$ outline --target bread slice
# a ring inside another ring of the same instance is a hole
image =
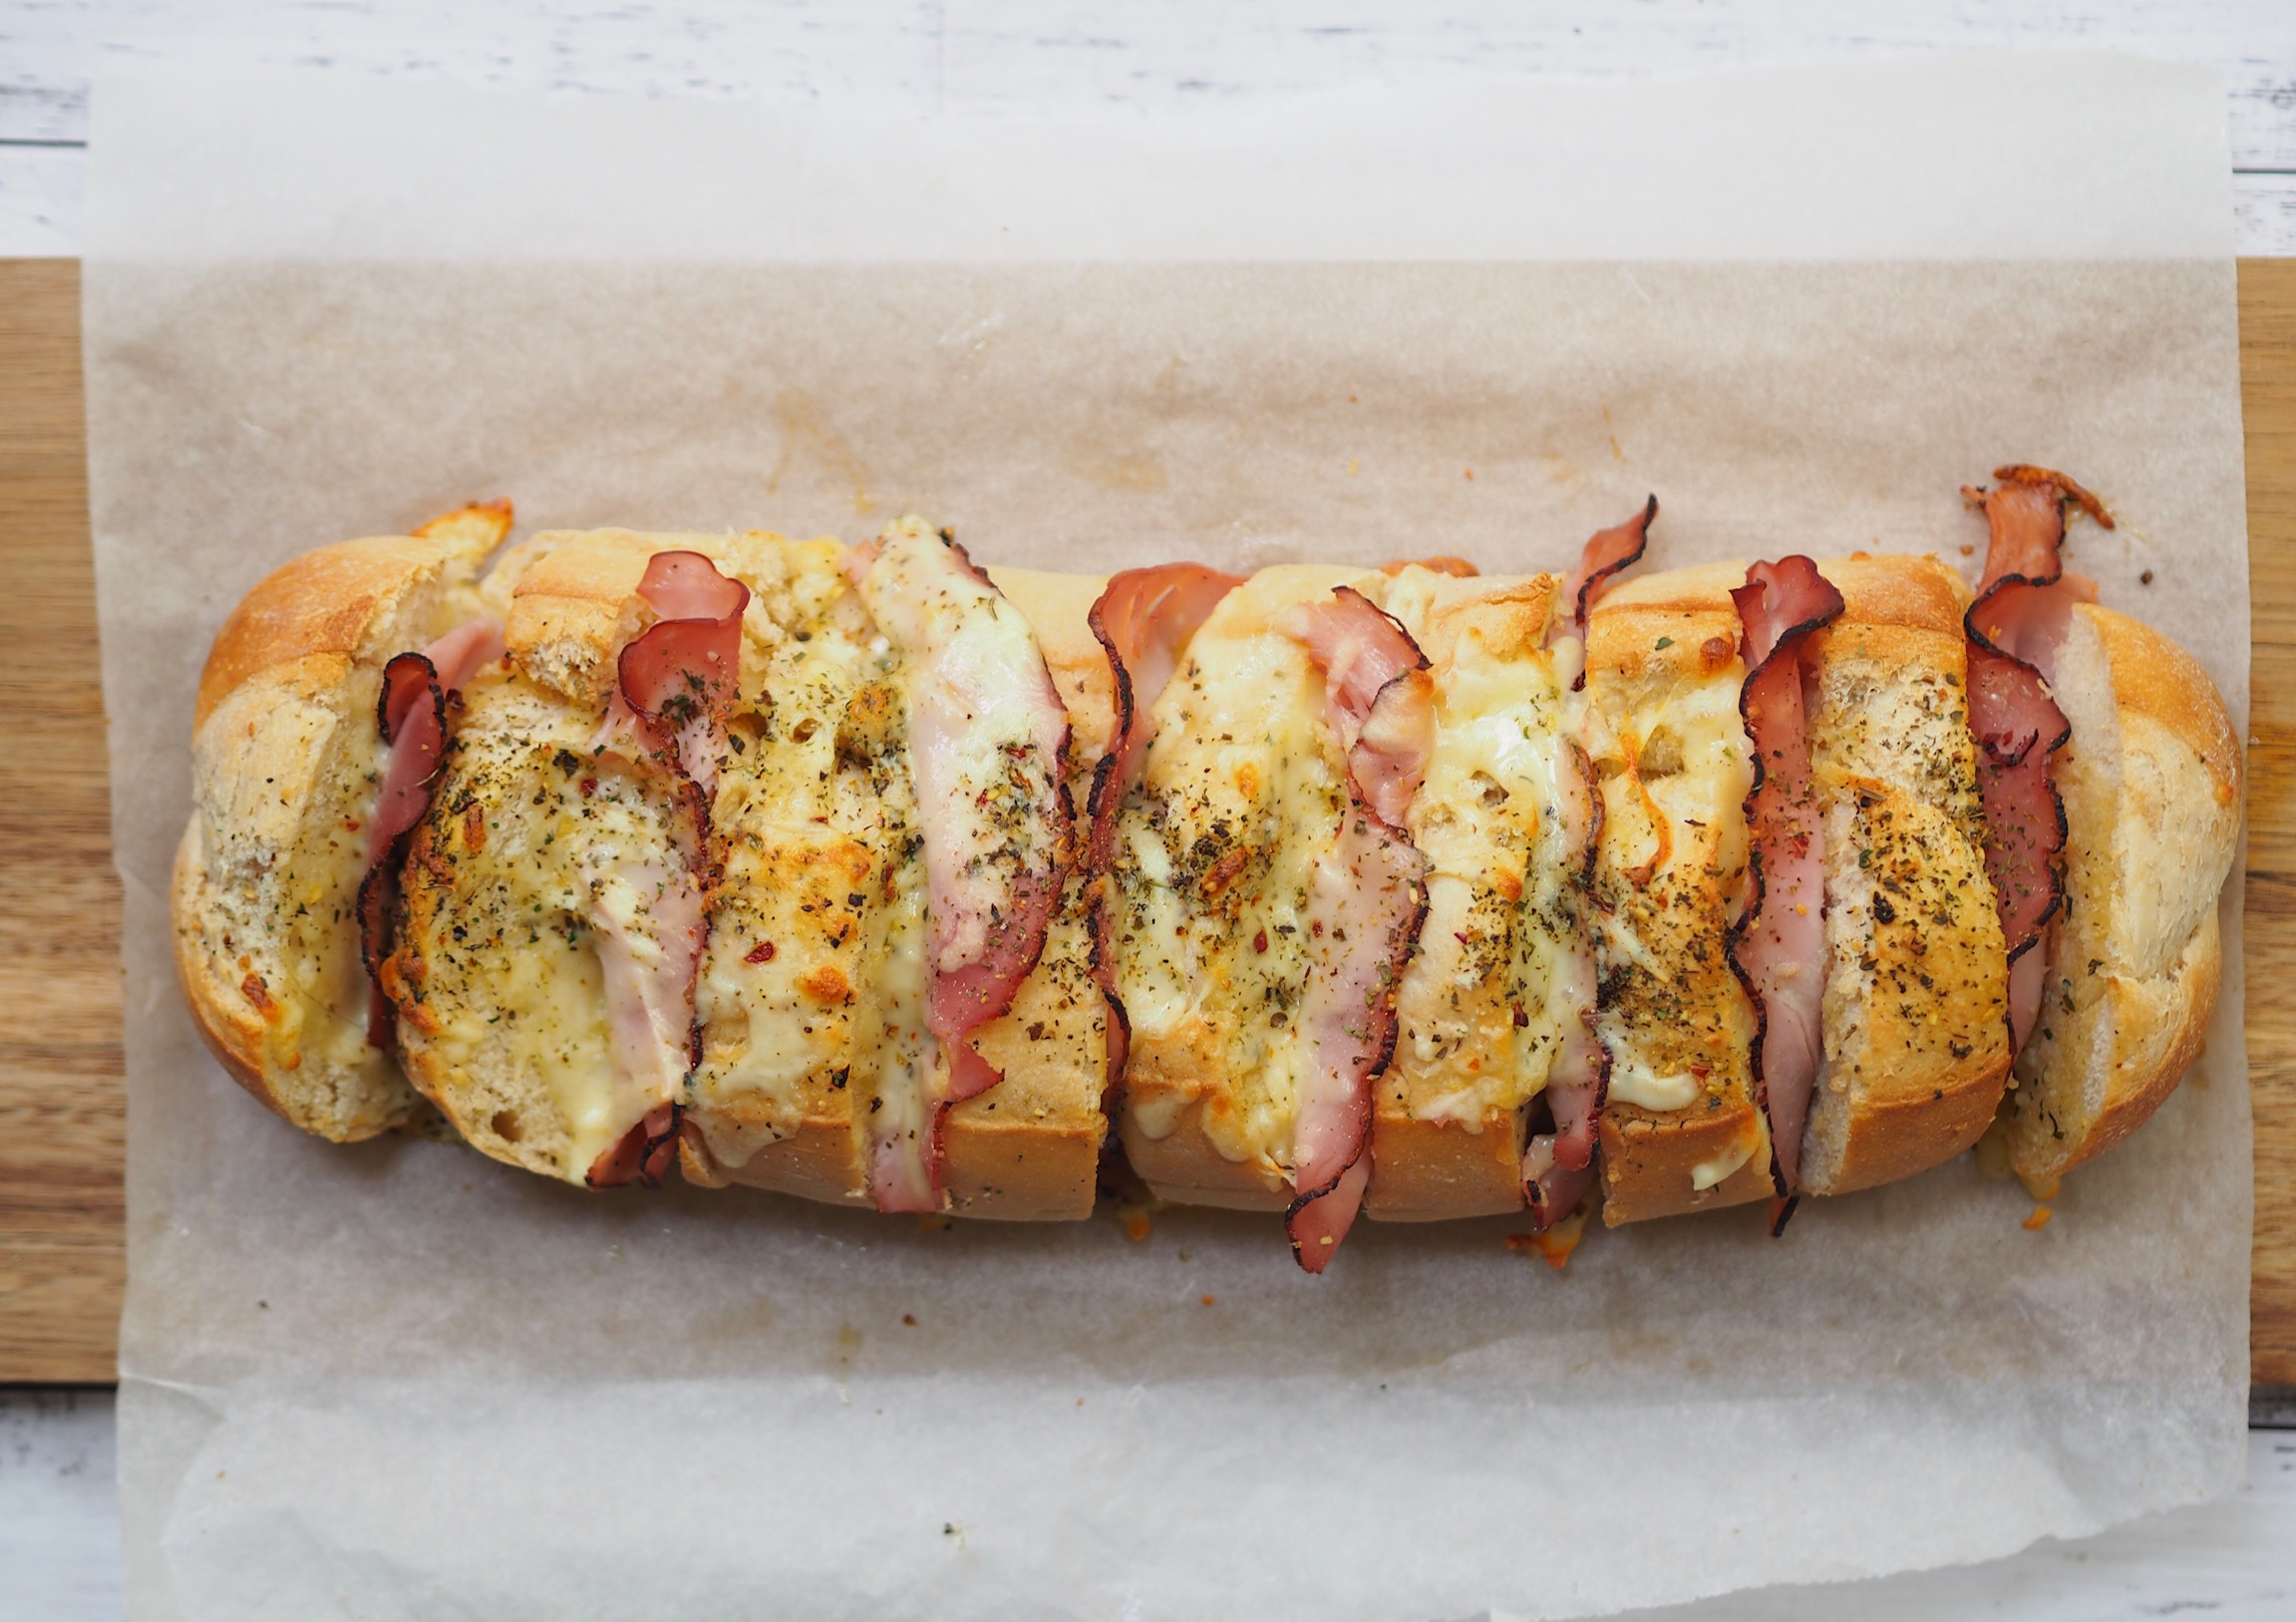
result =
[[[504,556],[492,589],[507,599],[507,664],[468,686],[428,814],[414,831],[402,880],[404,919],[384,978],[399,1009],[399,1037],[409,1076],[472,1145],[495,1158],[576,1184],[635,1122],[619,1101],[604,992],[591,918],[594,885],[638,862],[677,865],[672,801],[659,780],[601,746],[601,725],[615,681],[614,656],[642,619],[637,586],[654,551],[689,548],[695,538],[612,531],[538,536]]]
[[[1385,577],[1342,566],[1284,565],[1261,570],[1226,596],[1194,636],[1183,664],[1155,703],[1156,730],[1121,818],[1114,874],[1113,941],[1119,988],[1133,1028],[1120,1129],[1130,1165],[1164,1199],[1245,1209],[1284,1210],[1294,1198],[1290,1175],[1294,1115],[1309,1053],[1296,1021],[1309,971],[1305,916],[1312,864],[1337,834],[1347,802],[1346,765],[1324,720],[1324,683],[1302,645],[1273,628],[1277,617],[1351,582],[1376,591]]]
[[[1610,1083],[1600,1129],[1604,1220],[1609,1225],[1764,1198],[1772,1191],[1768,1130],[1755,1098],[1750,1049],[1757,1018],[1726,954],[1728,934],[1746,902],[1748,854],[1744,803],[1752,783],[1752,755],[1737,705],[1744,678],[1738,614],[1727,593],[1744,580],[1744,565],[1717,565],[1630,578],[1601,598],[1590,617],[1587,641],[1587,751],[1601,782],[1604,814],[1595,867],[1595,938],[1602,985],[1598,1029],[1610,1057]]]
[[[2236,847],[2242,804],[2242,756],[2230,718],[2206,676],[2185,652],[2159,633],[2110,608],[2078,605],[2056,660],[2053,691],[2073,730],[2053,776],[2064,801],[2069,829],[2065,904],[2045,939],[2049,967],[2038,1025],[2019,1058],[2003,1121],[2012,1167],[2032,1182],[2051,1180],[2112,1147],[2151,1116],[2200,1054],[2222,972],[2217,900]]]
[[[1841,1193],[1909,1176],[1970,1147],[1990,1125],[2007,1081],[2006,955],[1984,859],[1985,829],[1965,698],[1967,585],[1935,558],[1892,556],[1827,560],[1819,569],[1843,594],[1844,612],[1817,640],[1819,702],[1807,718],[1813,775],[1824,812],[1827,974],[1822,1013],[1825,1057],[1804,1139],[1801,1182],[1813,1193]]]
[[[396,654],[421,648],[480,611],[476,583],[481,564],[509,527],[506,502],[450,513],[415,534],[352,540],[306,552],[264,578],[233,611],[216,638],[197,690],[193,743],[194,809],[176,854],[171,896],[175,960],[195,1022],[218,1059],[249,1093],[295,1126],[337,1141],[358,1140],[411,1123],[423,1107],[392,1055],[368,1044],[369,980],[360,951],[357,894],[367,868],[364,833],[386,753],[376,713],[383,666]]]
[[[726,864],[697,997],[705,1040],[680,1156],[688,1178],[706,1184],[742,1183],[838,1203],[869,1204],[864,1131],[876,1007],[889,975],[917,972],[923,915],[898,671],[841,571],[843,548],[821,541],[786,553],[787,587],[770,589],[757,575],[758,559],[720,559],[769,601],[788,600],[746,650],[737,753],[719,780],[713,814]],[[943,1126],[944,1181],[953,1213],[1004,1219],[1078,1218],[1091,1212],[1106,1121],[1099,1105],[1106,1077],[1105,1014],[1092,974],[1080,879],[1071,880],[1039,961],[1006,1014],[978,1031],[976,1048],[1006,1080],[951,1110]],[[1112,704],[1107,664],[1086,623],[1098,580],[999,569],[994,578],[1035,629],[1078,737],[1105,741]],[[1072,766],[1072,792],[1080,794],[1098,751]]]
[[[1562,773],[1574,775],[1577,696],[1544,641],[1559,580],[1550,575],[1460,578],[1414,565],[1398,571],[1382,604],[1405,625],[1429,660],[1439,706],[1435,755],[1409,811],[1408,828],[1428,863],[1428,913],[1397,998],[1399,1029],[1394,1059],[1376,1089],[1366,1211],[1377,1219],[1426,1220],[1520,1209],[1526,1105],[1539,1094],[1578,1009],[1561,1005],[1555,966],[1583,929],[1560,812]]]

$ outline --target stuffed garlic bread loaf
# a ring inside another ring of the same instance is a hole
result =
[[[402,800],[416,749],[428,738],[435,764],[437,717],[416,716],[406,752],[386,737],[387,685],[412,688],[401,719],[443,697],[438,667],[401,666],[404,684],[386,684],[395,656],[426,649],[452,667],[488,651],[477,584],[482,564],[511,523],[507,502],[451,512],[409,535],[350,540],[300,555],[268,576],[242,600],[218,633],[198,685],[193,738],[194,808],[175,858],[171,907],[177,968],[200,1031],[221,1063],[252,1095],[299,1128],[344,1142],[409,1125],[423,1105],[402,1074],[362,950],[361,899],[372,873],[395,858],[392,805]]]
[[[2068,512],[2111,515],[2063,475],[2017,466],[1977,492],[1992,538],[1976,591],[1934,557],[1804,557],[1636,574],[1657,505],[1593,536],[1571,575],[1477,576],[1460,561],[1268,568],[1246,579],[1183,563],[1094,577],[978,567],[953,537],[907,517],[862,546],[750,533],[545,532],[504,551],[506,504],[308,554],[261,583],[223,628],[201,684],[194,743],[197,802],[174,874],[176,957],[198,1025],[234,1076],[290,1122],[339,1140],[441,1122],[490,1156],[599,1188],[682,1174],[875,1209],[1025,1219],[1084,1217],[1113,1151],[1161,1199],[1280,1212],[1300,1265],[1321,1272],[1360,1214],[1405,1221],[1520,1210],[1541,1230],[1599,1203],[1610,1224],[1767,1199],[1775,1230],[1804,1194],[1842,1194],[1917,1173],[1994,1131],[2004,1159],[2041,1183],[2125,1138],[2169,1093],[2197,1055],[2221,973],[2215,902],[2238,836],[2241,759],[2227,713],[2193,662],[2161,636],[2106,608],[2058,558]]]

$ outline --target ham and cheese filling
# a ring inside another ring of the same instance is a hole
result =
[[[1326,683],[1303,644],[1274,630],[1274,620],[1295,607],[1328,600],[1333,587],[1377,578],[1351,568],[1295,565],[1264,569],[1224,596],[1189,643],[1182,666],[1157,699],[1137,786],[1122,804],[1107,881],[1105,948],[1132,1031],[1121,1125],[1130,1161],[1152,1186],[1188,1189],[1192,1197],[1251,1209],[1293,1202],[1294,1124],[1311,1061],[1302,1008],[1310,976],[1310,912],[1319,858],[1336,846],[1349,806],[1344,755],[1324,718]]]
[[[1071,856],[1072,817],[1064,779],[1068,718],[1030,625],[951,539],[905,518],[850,561],[871,619],[900,656],[908,759],[922,858],[925,947],[921,962],[924,1022],[942,1063],[936,1068],[920,1050],[895,1043],[878,1078],[882,1106],[862,1119],[873,1199],[882,1210],[934,1210],[942,1204],[938,1134],[948,1106],[979,1095],[1002,1079],[972,1045],[972,1033],[1005,1013],[1041,954]]]
[[[1758,1100],[1768,1120],[1775,1189],[1774,1231],[1786,1221],[1797,1193],[1804,1133],[1823,1059],[1822,1002],[1827,960],[1824,920],[1824,820],[1812,779],[1807,719],[1815,677],[1813,636],[1843,612],[1844,600],[1806,555],[1751,565],[1746,584],[1731,592],[1742,625],[1741,656],[1747,668],[1739,705],[1754,756],[1754,785],[1745,802],[1753,898],[1731,941],[1732,962],[1758,1011],[1753,1053]]]
[[[1511,1204],[1591,1164],[1592,1123],[1586,1120],[1571,1168],[1556,1168],[1554,1131],[1538,1132],[1527,1145],[1517,1131],[1523,1112],[1559,1081],[1599,1080],[1598,1050],[1588,1026],[1597,991],[1580,912],[1592,830],[1591,793],[1575,738],[1583,699],[1571,689],[1582,667],[1576,638],[1549,645],[1560,581],[1551,575],[1494,579],[1452,577],[1415,565],[1398,568],[1384,602],[1430,658],[1436,686],[1437,728],[1431,763],[1407,817],[1412,839],[1427,861],[1427,914],[1399,995],[1397,1051],[1383,1084],[1381,1130],[1397,1119],[1507,1135],[1505,1152],[1517,1158]],[[1413,1214],[1417,1190],[1402,1177],[1403,1153],[1375,1169],[1374,1213]]]
[[[899,660],[874,630],[839,567],[845,548],[823,541],[782,544],[757,561],[759,587],[774,605],[757,639],[757,669],[743,677],[749,704],[734,713],[713,796],[713,824],[722,871],[696,1000],[705,1040],[685,1122],[721,1170],[747,1166],[760,1150],[799,1135],[812,1122],[842,1134],[853,1077],[871,1075],[886,1029],[886,958],[917,958],[923,934],[895,904],[916,864],[913,802],[900,737]],[[893,1013],[894,1040],[922,1048],[921,997],[915,1019]],[[896,962],[890,980],[909,974]]]
[[[2062,799],[2051,777],[2051,762],[2071,737],[2070,723],[2050,692],[2057,656],[2075,603],[2096,601],[2095,584],[2064,569],[2060,555],[2067,505],[2077,506],[2111,529],[2114,520],[2095,496],[2061,474],[2025,465],[1998,468],[1993,490],[1964,492],[1986,512],[1990,538],[1980,589],[1965,618],[1969,644],[1969,718],[1979,749],[1979,784],[1988,829],[1986,860],[2010,960],[2009,1001],[2012,1058],[2024,1046],[2036,1023],[2047,968],[2044,935],[2063,898],[2061,859],[2068,829]]]
[[[1433,756],[1436,727],[1434,687],[1425,656],[1400,624],[1353,587],[1339,586],[1328,600],[1292,609],[1277,621],[1278,629],[1302,643],[1325,680],[1326,721],[1345,753],[1348,802],[1335,842],[1317,854],[1307,901],[1308,968],[1301,1015],[1311,1048],[1293,1123],[1292,1180],[1296,1192],[1285,1221],[1295,1255],[1308,1273],[1322,1272],[1359,1211],[1372,1166],[1367,1155],[1374,1078],[1389,1062],[1396,1039],[1396,992],[1425,913],[1424,861],[1402,824]]]
[[[1567,888],[1570,946],[1555,955],[1555,994],[1576,1016],[1565,1026],[1544,1092],[1552,1132],[1530,1135],[1522,1170],[1526,1204],[1540,1230],[1574,1212],[1592,1186],[1601,1110],[1609,1089],[1610,1059],[1596,1032],[1598,969],[1593,932],[1586,926],[1584,904],[1601,823],[1602,805],[1588,752],[1575,743],[1572,752],[1576,773],[1557,773],[1556,801],[1564,859],[1574,865],[1576,881]],[[1659,503],[1652,493],[1638,513],[1589,537],[1560,595],[1547,637],[1558,664],[1569,666],[1568,690],[1583,695],[1587,616],[1605,588],[1644,556]],[[1569,720],[1574,738],[1586,726],[1583,699],[1574,704]]]

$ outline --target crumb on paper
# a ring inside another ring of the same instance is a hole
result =
[[[1504,1243],[1511,1252],[1528,1257],[1535,1256],[1557,1271],[1562,1270],[1581,1240],[1589,1212],[1586,1204],[1582,1204],[1569,1215],[1542,1231],[1533,1233],[1518,1232],[1504,1235]]]
[[[2028,1231],[2037,1231],[2046,1226],[2053,1216],[2053,1208],[2047,1203],[2037,1203],[2031,1213],[2022,1221],[2021,1226]]]
[[[1148,1203],[1127,1203],[1117,1205],[1116,1216],[1127,1238],[1136,1243],[1144,1242],[1149,1237],[1152,1227],[1151,1208]]]
[[[1200,1304],[1207,1307],[1215,1304],[1216,1298],[1213,1294],[1207,1293],[1200,1296]]]
[[[901,1320],[903,1325],[909,1327],[915,1327],[919,1321],[913,1313],[903,1313]]]

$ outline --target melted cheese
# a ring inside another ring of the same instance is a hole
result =
[[[1713,1157],[1693,1164],[1690,1183],[1695,1191],[1703,1192],[1721,1184],[1752,1160],[1759,1151],[1768,1160],[1770,1140],[1766,1118],[1761,1111],[1747,1114],[1743,1130],[1731,1142]]]
[[[1475,1133],[1511,1117],[1544,1087],[1565,1034],[1580,1016],[1557,969],[1580,927],[1561,809],[1566,774],[1577,775],[1567,740],[1576,733],[1575,643],[1561,660],[1544,648],[1545,624],[1556,582],[1546,575],[1520,580],[1449,577],[1414,566],[1403,570],[1386,592],[1386,605],[1430,657],[1439,700],[1435,754],[1409,812],[1409,831],[1430,864],[1428,917],[1398,994],[1399,1042],[1388,1083],[1412,1119],[1452,1123]]]
[[[1136,1128],[1150,1137],[1168,1136],[1191,1104],[1215,1151],[1275,1178],[1288,1176],[1294,1118],[1310,1055],[1295,1018],[1308,975],[1305,916],[1317,862],[1330,853],[1346,803],[1345,770],[1324,721],[1324,684],[1301,645],[1269,628],[1276,613],[1363,576],[1351,569],[1297,566],[1266,570],[1228,596],[1192,641],[1188,659],[1154,706],[1157,730],[1122,817],[1116,867],[1115,953],[1119,991],[1134,1027],[1127,1100]]]

